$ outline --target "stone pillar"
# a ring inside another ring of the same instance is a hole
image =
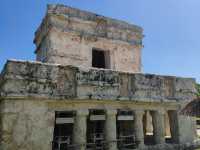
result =
[[[144,146],[144,138],[143,123],[143,119],[144,111],[142,110],[135,110],[134,113],[134,129],[137,142],[138,140],[139,142],[139,148],[145,147]]]
[[[146,132],[144,133],[153,133],[152,119],[152,117],[149,110],[148,112],[147,110],[146,117]]]
[[[43,141],[39,140],[44,144],[41,144],[42,148],[40,149],[47,150],[52,149],[53,143],[52,144],[53,140],[54,133],[55,123],[55,112],[53,111],[48,111],[46,115],[45,113],[46,117],[45,121],[46,123],[45,125],[44,123],[44,127],[46,130],[46,139],[47,145],[44,141],[43,139]],[[37,133],[40,134],[42,133]]]
[[[76,113],[75,122],[74,120],[73,136],[73,144],[77,145],[78,146],[74,148],[77,150],[85,150],[86,148],[87,138],[86,134],[87,130],[87,116],[89,113],[89,111],[87,110],[77,110]]]
[[[169,115],[167,111],[165,114],[165,120],[164,118],[165,122],[165,136],[169,137],[172,136],[171,133],[171,125],[170,124]]]
[[[168,110],[169,117],[170,129],[172,140],[173,143],[177,143],[178,145],[179,141],[179,136],[178,121],[178,116],[177,118],[178,115],[176,110],[170,110],[169,112]]]
[[[117,147],[117,143],[116,139],[117,141],[116,126],[116,118],[117,110],[109,109],[107,111],[106,109],[106,114],[105,129],[105,138],[107,143],[108,141],[107,149],[110,150],[115,150],[119,149]]]
[[[154,130],[153,129],[155,143],[158,144],[164,144],[165,142],[165,131],[164,118],[165,112],[160,110],[156,111],[152,111],[153,128]]]

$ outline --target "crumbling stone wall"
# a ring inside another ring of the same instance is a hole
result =
[[[69,65],[80,66],[86,68],[92,67],[92,49],[94,48],[106,51],[109,51],[110,59],[110,69],[121,71],[134,72],[141,72],[141,59],[142,37],[143,37],[141,28],[137,26],[128,24],[128,23],[116,20],[102,16],[91,13],[68,7],[60,5],[49,5],[46,16],[43,21],[36,33],[35,39],[35,43],[37,47],[36,53],[37,55],[37,60],[45,62],[56,63],[65,65]],[[46,55],[45,59],[42,58]]]
[[[126,100],[135,101],[150,102],[148,101],[157,102],[178,102],[183,103],[193,99],[196,91],[195,86],[195,79],[163,76],[147,74],[135,74],[123,73],[115,71],[107,70],[91,69],[87,71],[81,69],[76,67],[47,64],[36,62],[32,62],[14,61],[10,60],[7,63],[2,74],[1,96],[28,96],[45,97],[55,99],[65,99],[69,98],[84,99],[95,99]],[[173,84],[164,84],[170,79]],[[169,96],[168,89],[174,89]]]
[[[157,145],[143,147],[142,150],[149,149],[167,150],[184,149],[184,144],[193,143],[195,136],[195,125],[194,118],[180,115],[179,112],[184,105],[195,97],[195,79],[137,73],[141,71],[141,53],[143,33],[142,28],[128,23],[61,5],[49,5],[45,18],[35,34],[35,39],[37,60],[43,62],[30,62],[11,60],[7,62],[0,76],[0,150],[48,150],[52,149],[53,134],[56,111],[68,111],[80,112],[78,117],[83,116],[82,120],[86,120],[88,110],[100,109],[109,112],[107,134],[112,135],[116,135],[116,131],[110,128],[116,125],[115,113],[119,110],[127,109],[135,112],[136,119],[134,127],[142,127],[142,114],[147,110],[151,110],[154,114],[154,125],[156,132]],[[110,70],[106,69],[98,69],[92,68],[92,49],[94,48],[110,52]],[[176,144],[165,144],[162,134],[164,130],[164,119],[163,114],[169,111],[172,112],[171,122],[176,140]],[[142,137],[143,130],[141,133],[137,132],[138,137]],[[81,128],[81,121],[77,127]],[[84,112],[79,110],[85,110],[85,114],[80,114]],[[82,136],[82,141],[86,140]]]
[[[50,150],[51,148],[51,144],[53,136],[54,122],[54,113],[47,109],[47,108],[44,102],[40,101],[20,100],[21,99],[17,100],[1,100],[1,125],[2,123],[0,130],[1,130],[1,134],[0,149],[3,150],[33,150],[37,149],[42,150]]]
[[[1,133],[0,149],[5,150],[33,150],[37,149],[46,150],[51,150],[52,143],[53,139],[53,134],[55,118],[55,111],[78,110],[85,108],[92,109],[105,109],[109,107],[116,108],[149,109],[153,110],[162,109],[176,109],[179,107],[175,104],[171,105],[166,103],[165,105],[160,104],[148,103],[144,104],[138,103],[125,103],[118,104],[113,101],[109,102],[104,100],[100,101],[92,100],[94,101],[88,100],[83,101],[73,100],[48,100],[32,98],[6,98],[3,100],[1,100],[1,119],[2,125],[0,129]],[[182,116],[180,124],[180,129],[181,133],[179,139],[181,140],[180,143],[184,144],[192,142],[194,138],[194,136],[191,131],[191,118]],[[159,149],[161,150],[166,147],[170,149],[175,150],[178,145],[169,145],[160,145],[152,146],[152,149]]]
[[[115,71],[105,70],[99,70],[93,69],[86,71],[76,67],[42,63],[36,62],[28,62],[9,60],[3,70],[0,77],[0,109],[1,107],[0,117],[1,149],[11,150],[18,149],[22,150],[29,149],[38,149],[47,150],[51,149],[51,145],[53,133],[53,128],[55,117],[54,115],[55,111],[87,109],[106,109],[110,107],[117,109],[126,109],[161,110],[176,110],[177,112],[181,109],[182,105],[189,102],[195,95],[195,82],[193,79],[143,74],[135,74],[123,73]],[[194,129],[194,122],[193,118],[177,115],[178,126],[177,134],[180,143],[192,142],[195,138]],[[169,95],[169,88],[176,89]],[[167,84],[170,78],[170,84]]]

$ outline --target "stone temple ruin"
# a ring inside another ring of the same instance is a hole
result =
[[[142,28],[125,22],[113,19],[61,5],[48,5],[47,13],[35,34],[36,54],[38,60],[34,62],[26,61],[8,60],[0,76],[0,150],[110,150],[155,149],[166,150],[180,149],[185,144],[190,144],[196,139],[195,128],[195,120],[191,117],[180,115],[179,112],[186,104],[194,98],[195,94],[195,80],[190,78],[183,78],[171,76],[164,76],[141,73],[141,55],[143,32]]]

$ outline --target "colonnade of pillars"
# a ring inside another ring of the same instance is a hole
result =
[[[85,150],[86,148],[87,139],[86,135],[87,131],[87,116],[89,115],[89,111],[87,110],[77,110],[74,124],[73,137],[73,143],[79,145],[79,150]],[[116,120],[117,110],[110,109],[105,111],[106,116],[105,125],[105,139],[108,143],[108,150],[117,150],[117,144],[116,139],[117,141],[116,124]],[[165,134],[164,115],[165,115],[164,111],[158,111],[160,110],[156,111],[152,111],[152,115],[154,131],[154,140],[156,144],[161,144],[165,143]],[[139,147],[143,147],[145,145],[144,141],[143,120],[144,110],[134,110],[134,121],[133,125],[134,127],[136,140],[139,141]]]

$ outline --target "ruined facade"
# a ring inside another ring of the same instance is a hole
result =
[[[120,21],[61,5],[49,5],[46,15],[36,33],[35,38],[37,62],[8,60],[0,76],[0,150],[94,150],[114,150],[143,149],[181,149],[185,144],[190,145],[195,139],[195,122],[194,118],[180,115],[179,112],[188,102],[194,98],[195,92],[195,79],[168,76],[164,76],[141,73],[142,28]]]
[[[105,56],[105,68],[119,71],[136,72],[140,72],[141,68],[141,56],[140,56],[142,45],[142,29],[137,26],[128,24],[124,22],[115,20],[87,12],[74,9],[67,7],[63,7],[49,6],[47,14],[38,30],[37,30],[35,39],[34,41],[37,47],[35,52],[37,56],[37,60],[39,61],[51,63],[56,63],[64,65],[72,65],[80,67],[87,68],[93,67],[92,56],[95,52],[98,53],[103,52]]]

